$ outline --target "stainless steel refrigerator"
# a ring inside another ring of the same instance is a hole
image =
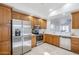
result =
[[[12,30],[12,54],[15,55],[21,55],[31,50],[31,41],[32,37],[31,28],[31,22],[30,21],[26,21],[14,19],[11,21],[12,27],[11,26]]]

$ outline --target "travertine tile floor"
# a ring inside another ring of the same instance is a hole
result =
[[[77,55],[77,54],[63,49],[61,48],[59,48],[55,46],[45,43],[43,44],[32,49],[32,50],[25,54],[26,55]]]

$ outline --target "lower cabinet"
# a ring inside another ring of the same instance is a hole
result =
[[[79,38],[71,38],[71,51],[76,52],[74,53],[79,53]]]
[[[48,34],[44,34],[43,38],[44,36],[44,38],[43,42],[48,43],[50,43],[50,35]]]
[[[32,35],[32,48],[35,47],[36,47],[36,35]]]
[[[43,42],[51,44],[58,46],[59,46],[59,36],[48,34],[44,34],[43,37]]]
[[[43,37],[43,41],[44,43],[48,43],[53,45],[58,46],[71,51],[79,54],[79,38],[74,37],[68,38],[64,37],[64,38],[54,35],[48,34],[44,34]]]
[[[0,55],[4,55],[9,54],[7,55],[11,54],[11,50],[10,41],[2,41],[4,42],[0,42]]]
[[[52,38],[51,41],[52,39],[52,44],[58,46],[59,46],[59,42],[60,40],[59,36],[53,35],[52,34]]]

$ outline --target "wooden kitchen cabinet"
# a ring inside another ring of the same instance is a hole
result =
[[[39,25],[39,23],[38,19],[33,16],[29,16],[29,20],[30,20],[32,25],[32,29],[33,29],[35,25]]]
[[[43,37],[43,42],[45,43],[49,43],[50,41],[50,35],[48,34],[44,34]]]
[[[29,17],[26,15],[22,14],[21,19],[27,21],[29,21]]]
[[[35,20],[33,16],[30,16],[28,17],[31,22],[32,30],[34,28],[35,24]]]
[[[12,19],[16,19],[29,21],[29,20],[28,16],[30,15],[23,14],[18,12],[12,11]]]
[[[39,19],[39,24],[41,29],[46,29],[47,25],[47,21],[43,19]]]
[[[39,19],[39,18],[33,16],[29,16],[29,18],[32,24],[32,27],[33,29],[35,25],[37,25],[41,28],[39,29],[46,29],[47,25],[47,21],[43,19]]]
[[[0,26],[0,32],[1,40],[0,38],[1,43],[3,41],[8,41],[9,39],[9,42],[11,38],[9,37],[11,36],[10,33],[10,25],[2,25],[4,26]]]
[[[17,19],[21,20],[21,14],[17,12],[13,11],[12,12],[12,19]]]
[[[0,6],[0,24],[6,24],[10,23],[11,17],[11,8],[2,6],[1,4]]]
[[[10,47],[11,43],[10,32],[11,29],[10,28],[10,22],[12,18],[11,16],[12,12],[11,14],[12,9],[9,7],[2,4],[0,4],[0,55],[5,54],[10,54],[11,52],[11,47],[10,49],[11,45]]]
[[[59,36],[48,34],[44,34],[43,37],[43,42],[48,43],[54,45],[59,46]]]
[[[36,47],[36,35],[32,35],[32,48],[35,47]]]
[[[45,19],[43,23],[43,28],[46,29],[47,27],[47,21]]]
[[[75,12],[73,13],[72,14],[72,29],[79,29],[79,12]]]
[[[10,41],[2,41],[4,42],[0,42],[0,55],[5,55],[8,54],[6,55],[11,54],[11,47],[10,43],[11,45]]]
[[[79,53],[79,38],[71,38],[71,51],[76,52],[74,53]]]
[[[59,36],[53,35],[52,36],[51,40],[52,38],[52,44],[58,46],[59,46]]]
[[[44,29],[46,29],[47,25],[47,21],[46,20],[42,20],[41,24],[41,28]]]
[[[38,19],[34,17],[33,22],[34,26],[37,25],[39,25]]]
[[[52,44],[50,43],[51,39],[51,35],[48,34],[46,38],[46,43]]]

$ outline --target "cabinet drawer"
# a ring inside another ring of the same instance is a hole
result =
[[[79,42],[74,41],[73,43],[72,41],[72,44],[79,45]]]
[[[71,41],[72,45],[79,45],[79,38],[72,38]]]
[[[73,49],[73,47],[79,48],[79,45],[77,44],[73,44],[71,45]]]

